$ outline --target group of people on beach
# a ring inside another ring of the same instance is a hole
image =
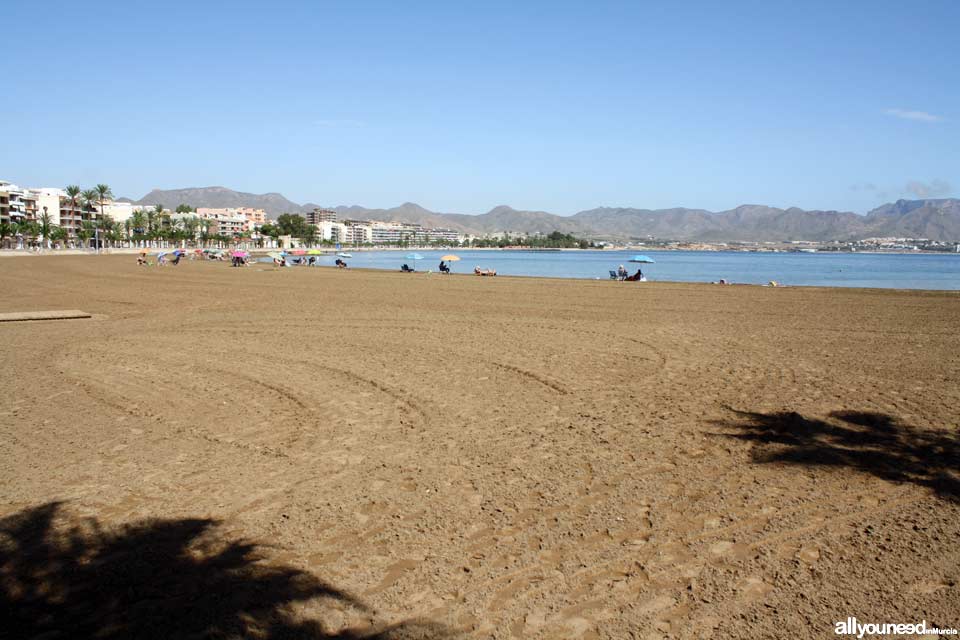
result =
[[[618,268],[616,272],[617,279],[621,281],[641,281],[645,279],[641,269],[638,266],[637,272],[631,276],[622,263]]]
[[[148,259],[148,253],[146,249],[142,249],[139,253],[137,259],[137,266],[152,266]],[[168,262],[173,266],[178,266],[180,261],[184,254],[182,250],[177,250],[172,252],[173,258]],[[162,252],[157,255],[156,266],[163,266],[168,264],[167,257],[168,253]]]

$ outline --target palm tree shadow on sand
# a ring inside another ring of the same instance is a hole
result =
[[[950,431],[924,429],[899,422],[895,417],[883,413],[844,411],[830,413],[827,420],[807,418],[794,412],[754,413],[729,409],[736,415],[735,419],[713,423],[739,431],[722,435],[756,443],[753,455],[754,462],[829,467],[848,467],[893,482],[915,484],[929,488],[942,499],[960,502],[960,440],[955,427]]]
[[[255,545],[245,541],[226,541],[214,534],[218,522],[209,519],[151,520],[108,530],[94,519],[69,520],[60,503],[48,503],[0,520],[0,638],[94,638],[110,640],[124,638],[217,638],[383,640],[452,638],[454,634],[439,625],[411,623],[390,626],[376,623],[369,608],[352,596],[297,568],[266,563]],[[294,614],[293,606],[312,601],[334,610],[351,610],[370,622],[364,631],[329,630],[322,620],[304,620]]]

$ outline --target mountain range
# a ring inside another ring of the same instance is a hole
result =
[[[559,231],[590,239],[620,241],[654,239],[719,242],[809,240],[813,241],[854,240],[869,237],[909,237],[945,241],[960,241],[960,199],[925,199],[921,200],[901,200],[883,205],[863,215],[850,212],[805,210],[793,207],[785,209],[761,205],[745,205],[719,212],[688,208],[650,209],[602,207],[579,212],[571,216],[561,216],[542,211],[522,211],[502,204],[480,215],[433,212],[411,202],[389,209],[371,209],[355,205],[330,207],[343,219],[379,220],[414,223],[429,227],[441,227],[476,235],[508,231],[514,233],[548,233]],[[238,192],[221,186],[170,190],[154,190],[133,204],[148,205],[161,204],[171,209],[183,202],[194,207],[250,207],[264,209],[272,219],[282,213],[305,213],[319,206],[313,203],[297,204],[278,193],[257,194]]]

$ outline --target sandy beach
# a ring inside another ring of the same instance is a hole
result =
[[[229,263],[185,261],[177,268],[137,268],[131,256],[38,256],[0,261],[0,312],[76,309],[93,313],[90,319],[1,323],[4,391],[0,422],[0,567],[15,637],[31,637],[63,626],[143,637],[379,638],[825,638],[849,615],[863,622],[920,622],[960,628],[960,295],[954,292],[912,292],[451,276],[314,268],[229,267]]]

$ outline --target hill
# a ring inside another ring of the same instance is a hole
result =
[[[602,207],[583,211],[571,216],[560,216],[543,211],[516,210],[504,204],[478,215],[434,212],[410,201],[389,209],[371,209],[357,205],[332,207],[342,219],[362,219],[414,223],[429,227],[442,227],[477,235],[507,232],[525,234],[559,231],[587,238],[622,241],[652,238],[685,241],[707,241],[720,242],[809,240],[813,241],[852,240],[868,237],[920,237],[944,241],[960,241],[960,199],[926,199],[922,200],[901,200],[883,205],[862,216],[851,212],[808,210],[793,207],[784,209],[762,205],[742,205],[730,210],[715,212],[701,209],[675,208],[655,210],[624,207]],[[162,204],[171,208],[182,202],[195,207],[261,207],[273,218],[282,213],[303,213],[317,207],[314,203],[298,205],[278,193],[256,194],[233,191],[222,186],[171,190],[154,190],[134,203],[148,205]]]
[[[174,208],[179,204],[184,203],[194,207],[226,208],[231,207],[249,207],[263,209],[271,218],[286,212],[299,212],[302,208],[278,193],[256,194],[234,191],[225,187],[214,186],[210,187],[167,190],[155,189],[134,203],[140,205],[152,205],[161,204],[170,209]]]

